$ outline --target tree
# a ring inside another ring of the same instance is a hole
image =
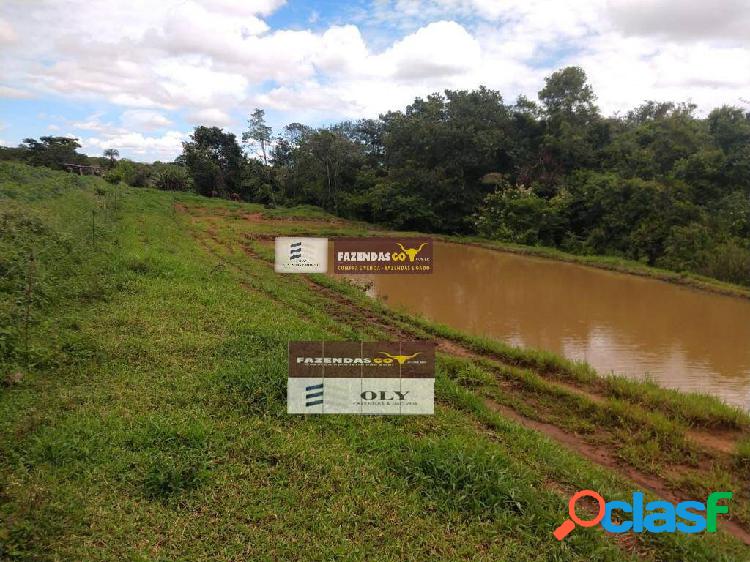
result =
[[[709,130],[715,141],[724,152],[728,154],[734,150],[744,145],[745,147],[750,141],[750,114],[739,108],[731,107],[725,105],[712,111],[708,117]]]
[[[109,159],[110,163],[110,168],[114,168],[116,160],[119,156],[119,152],[117,149],[109,148],[103,151],[103,156]]]
[[[750,114],[738,108],[723,106],[710,112],[707,120],[710,134],[726,156],[725,164],[721,174],[726,183],[743,187],[750,194]]]
[[[264,165],[268,165],[267,150],[271,142],[272,128],[266,125],[265,118],[265,113],[263,109],[256,108],[248,121],[248,131],[242,133],[242,139],[243,143],[253,143],[259,145]]]
[[[324,207],[337,212],[338,208],[339,194],[342,183],[342,178],[350,159],[356,158],[356,147],[337,130],[320,130],[309,137],[308,142],[311,153],[321,166],[325,173],[326,193],[324,197]]]
[[[56,169],[63,169],[63,164],[70,163],[81,164],[85,162],[85,157],[77,153],[77,149],[81,147],[77,138],[49,136],[41,136],[38,141],[32,138],[25,138],[20,147],[26,149],[28,161],[33,165],[45,166]]]
[[[217,194],[226,196],[240,190],[243,160],[241,149],[234,134],[225,132],[221,128],[200,126],[195,128],[188,142],[183,142],[183,151],[181,159],[185,164],[196,188],[199,193],[206,196],[212,196]]]
[[[242,176],[242,184],[239,193],[242,199],[259,203],[270,206],[274,206],[278,203],[275,189],[269,178],[267,167],[263,163],[256,159],[248,159],[243,167]]]
[[[283,136],[278,137],[272,150],[273,156],[273,180],[281,189],[287,201],[299,203],[303,202],[318,205],[335,212],[340,212],[341,197],[345,191],[359,189],[363,184],[358,179],[364,160],[364,144],[356,140],[355,126],[351,123],[346,122],[328,128],[314,129],[298,123],[293,123],[284,128]]]
[[[594,104],[595,96],[592,87],[588,84],[585,72],[582,68],[573,66],[565,68],[554,73],[545,79],[545,87],[539,91],[538,96],[544,107],[546,114],[551,117],[557,116],[572,117],[586,117],[596,114],[598,110]]]
[[[579,67],[568,67],[554,73],[545,79],[545,87],[538,93],[546,123],[546,130],[540,156],[540,179],[545,185],[544,194],[554,195],[554,189],[561,176],[579,166],[591,166],[595,163],[596,147],[594,137],[597,131],[594,126],[600,118],[592,87],[588,84],[585,72]]]
[[[540,244],[551,245],[559,245],[567,226],[565,217],[564,200],[561,196],[548,201],[535,194],[529,189],[510,185],[501,179],[496,191],[487,195],[475,218],[478,233],[484,236],[519,243],[534,245]]]
[[[474,91],[446,91],[442,94],[433,94],[424,99],[417,98],[404,112],[391,112],[382,117],[385,170],[392,189],[405,189],[407,197],[417,195],[438,219],[432,229],[445,232],[469,231],[473,228],[470,218],[490,188],[482,183],[482,178],[490,172],[508,172],[513,170],[510,114],[498,92],[482,87]]]
[[[617,131],[610,146],[605,149],[607,162],[625,177],[640,177],[644,179],[664,178],[674,173],[675,167],[681,160],[689,158],[697,152],[702,145],[707,149],[711,148],[703,125],[696,120],[693,114],[696,108],[694,104],[659,103],[650,101],[627,113],[626,117],[619,122]]]

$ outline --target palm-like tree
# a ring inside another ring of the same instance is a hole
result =
[[[119,151],[116,149],[110,148],[103,150],[103,156],[109,159],[111,167],[115,167],[114,166],[116,160],[119,156]]]

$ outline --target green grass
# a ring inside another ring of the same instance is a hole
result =
[[[378,327],[347,322],[330,314],[328,303],[296,276],[276,276],[263,260],[248,258],[239,246],[218,247],[187,214],[172,212],[173,201],[233,212],[255,208],[148,190],[110,187],[99,180],[0,163],[0,208],[14,214],[0,234],[3,262],[3,352],[0,373],[22,371],[23,379],[0,387],[0,559],[5,560],[536,560],[742,560],[749,549],[724,533],[696,537],[656,535],[638,537],[633,552],[598,529],[580,529],[561,544],[550,533],[565,518],[567,494],[581,488],[594,488],[612,499],[629,497],[633,484],[489,410],[472,388],[489,380],[480,368],[455,381],[444,358],[439,359],[435,417],[288,416],[285,412],[286,349],[288,340],[378,338]],[[32,304],[29,357],[21,350],[27,250],[36,252],[38,285]],[[98,221],[92,243],[89,228],[92,208]]]

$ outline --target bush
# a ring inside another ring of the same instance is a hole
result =
[[[158,169],[153,178],[153,186],[158,189],[169,191],[186,191],[190,189],[190,179],[187,171],[184,167],[172,164],[167,164]]]
[[[107,172],[103,175],[103,179],[112,184],[117,184],[123,181],[122,175],[115,167]]]
[[[659,266],[678,271],[685,270],[699,270],[704,266],[710,249],[715,243],[708,227],[699,223],[694,222],[686,226],[673,226],[665,243],[664,254],[657,262]]]
[[[713,248],[708,258],[704,273],[709,276],[725,281],[739,284],[750,285],[750,249],[740,245],[734,241],[730,241]]]
[[[122,182],[134,187],[146,187],[150,174],[149,166],[124,159],[117,162],[114,168],[110,170],[104,175],[104,179],[109,182],[114,184]]]
[[[539,244],[556,245],[561,241],[565,228],[564,206],[565,200],[563,195],[547,200],[522,187],[505,186],[487,196],[475,218],[475,225],[478,233],[485,237],[523,244],[535,245]]]

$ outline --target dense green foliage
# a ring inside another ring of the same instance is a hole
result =
[[[401,229],[470,234],[525,244],[553,246],[570,252],[614,255],[678,271],[688,270],[736,283],[750,284],[750,115],[738,108],[720,107],[701,119],[692,105],[649,102],[623,116],[603,117],[594,103],[595,97],[582,70],[571,66],[548,77],[536,103],[522,97],[508,106],[499,93],[484,88],[474,91],[448,91],[417,100],[403,111],[389,112],[378,119],[346,122],[317,130],[297,123],[287,126],[273,144],[269,166],[254,164],[244,170],[244,196],[260,202],[318,205],[342,216],[377,222]],[[252,129],[267,132],[256,114]]]
[[[88,156],[77,152],[80,147],[78,139],[65,137],[42,137],[38,140],[29,137],[17,147],[0,147],[0,161],[20,161],[36,166],[41,166],[57,170],[64,170],[68,164],[90,166],[82,173],[91,174],[93,170],[112,184],[124,183],[134,187],[153,187],[159,189],[173,191],[186,191],[193,188],[193,184],[186,168],[182,163],[163,163],[159,161],[149,164],[119,158],[119,150],[111,148],[104,150],[101,157]]]
[[[152,164],[143,164],[124,159],[117,162],[104,174],[104,178],[111,183],[116,184],[122,182],[134,187],[152,187],[163,190],[172,191],[187,191],[193,186],[187,169],[183,166],[175,164],[156,162]]]
[[[196,190],[200,194],[206,196],[227,196],[239,190],[243,157],[242,152],[237,142],[235,135],[227,133],[216,127],[201,127],[196,128],[189,142],[183,143],[183,153],[180,160],[188,169]]]
[[[77,149],[81,147],[77,139],[65,137],[43,136],[38,140],[31,138],[26,138],[20,146],[24,153],[27,161],[32,165],[49,167],[55,169],[62,169],[64,163],[77,164],[84,164],[87,158],[77,153]]]
[[[508,105],[499,93],[482,87],[474,91],[447,91],[416,100],[403,111],[391,111],[377,118],[316,128],[293,122],[275,137],[261,109],[255,109],[241,138],[249,150],[245,155],[235,135],[214,127],[197,127],[173,166],[116,161],[113,151],[105,151],[108,180],[177,191],[194,190],[202,195],[247,200],[272,206],[310,204],[347,218],[360,219],[404,230],[477,235],[508,242],[555,247],[572,253],[616,256],[675,271],[687,271],[750,286],[750,113],[727,105],[699,117],[694,105],[650,101],[622,116],[605,117],[595,105],[595,95],[582,69],[570,66],[548,77],[535,102],[523,97]],[[0,159],[22,158],[31,163],[59,167],[61,161],[76,161],[75,140],[44,136],[39,142],[29,138],[21,148],[0,150]]]

